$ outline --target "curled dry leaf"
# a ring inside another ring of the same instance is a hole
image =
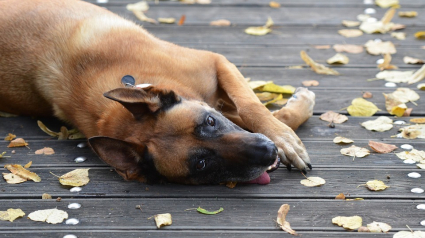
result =
[[[230,26],[231,24],[232,23],[228,20],[224,19],[219,19],[221,20],[211,21],[210,24],[212,26]]]
[[[176,20],[175,18],[158,18],[158,22],[161,23],[170,24],[174,24]]]
[[[290,227],[290,223],[286,221],[286,217],[290,209],[290,206],[287,204],[283,204],[278,211],[277,219],[277,223],[282,230],[292,235],[299,235]]]
[[[24,164],[24,168],[30,168],[32,165],[32,161],[29,161],[25,166]]]
[[[362,98],[357,98],[352,100],[352,105],[350,105],[347,109],[348,113],[352,116],[361,116],[366,117],[374,115],[376,112],[380,110],[380,109],[375,106],[376,105]]]
[[[398,16],[401,17],[405,17],[410,18],[415,17],[419,14],[415,11],[400,11],[399,13],[398,11]]]
[[[317,177],[307,177],[307,178],[300,181],[301,184],[308,187],[315,187],[320,186],[325,184],[326,182],[323,178]]]
[[[15,138],[17,139],[12,140],[8,146],[6,146],[10,148],[15,147],[21,147],[28,146],[28,142],[27,144],[24,139],[20,138]]]
[[[425,31],[420,31],[418,32],[417,32],[413,35],[418,39],[425,39]]]
[[[5,156],[6,152],[2,152],[1,154],[0,152],[0,158],[4,158],[9,157],[11,156]]]
[[[396,49],[393,43],[389,41],[383,42],[385,41],[377,41],[369,40],[365,45],[366,49],[368,53],[373,55],[390,54],[394,54],[396,53]]]
[[[329,111],[323,114],[319,117],[320,119],[329,122],[331,122],[339,124],[344,122],[348,120],[348,117],[344,115],[331,111]]]
[[[327,63],[330,64],[347,64],[349,63],[349,59],[346,55],[339,53],[337,53],[337,54],[327,60]]]
[[[31,180],[35,182],[40,182],[41,180],[41,179],[36,173],[32,172],[29,171],[18,164],[8,164],[4,166],[7,169],[15,175],[17,175],[25,179]]]
[[[62,185],[75,186],[79,187],[82,186],[86,185],[90,180],[88,176],[88,170],[90,169],[76,169],[63,175],[59,177],[59,181]]]
[[[357,21],[344,20],[342,21],[342,25],[343,25],[347,27],[355,27],[360,25],[360,23],[361,22]]]
[[[395,115],[399,117],[403,116],[403,115],[407,108],[407,106],[395,96],[392,94],[387,94],[383,93],[383,94],[385,98],[385,103],[387,111],[392,115]]]
[[[68,219],[68,213],[65,211],[54,208],[55,209],[48,209],[35,211],[29,214],[28,218],[34,221],[39,221],[54,224],[62,223],[64,219]]]
[[[185,15],[182,15],[179,20],[178,23],[179,26],[183,25],[185,23],[186,17]]]
[[[423,65],[420,69],[415,72],[408,80],[407,83],[410,84],[416,83],[424,79],[425,77],[425,65]]]
[[[220,212],[224,211],[224,208],[220,207],[218,210],[213,211],[209,211],[200,207],[198,207],[197,209],[197,213],[198,212],[202,214],[209,215],[214,215],[220,213]]]
[[[45,147],[42,149],[40,149],[36,151],[35,152],[36,155],[43,155],[41,154],[48,155],[53,155],[55,153],[53,149],[49,147]]]
[[[419,59],[407,56],[406,55],[403,59],[403,62],[407,64],[424,64],[424,60]]]
[[[391,35],[391,37],[393,37],[399,40],[405,40],[406,38],[406,33],[402,32],[392,32]]]
[[[413,118],[409,120],[411,121],[410,122],[416,123],[419,124],[425,124],[425,118]]]
[[[397,146],[391,144],[381,143],[382,142],[369,141],[369,144],[368,144],[375,152],[382,153],[389,153],[398,148]]]
[[[366,183],[366,186],[369,190],[374,191],[382,191],[388,188],[390,186],[385,185],[385,183],[379,180],[371,180]]]
[[[40,129],[46,133],[47,134],[53,137],[58,137],[58,140],[63,140],[72,139],[70,140],[77,139],[84,139],[85,137],[83,134],[76,129],[68,130],[66,127],[62,126],[60,130],[60,132],[55,132],[46,127],[42,122],[38,120],[37,123]]]
[[[417,87],[419,90],[425,90],[425,83],[421,83],[423,84],[418,84]]]
[[[375,4],[381,7],[381,8],[385,8],[394,7],[394,8],[399,7],[399,0],[375,0]]]
[[[362,96],[363,98],[368,99],[373,97],[373,94],[371,92],[367,91],[365,92],[363,92]]]
[[[172,224],[172,217],[170,213],[166,213],[164,214],[158,214],[154,216],[155,221],[157,228],[161,228],[163,226],[168,226]]]
[[[363,35],[363,32],[361,30],[355,29],[341,29],[343,30],[339,30],[338,33],[343,36],[348,38],[357,37]]]
[[[386,116],[381,116],[374,120],[372,120],[366,121],[360,124],[368,130],[381,132],[386,131],[387,131],[393,128],[393,120]]]
[[[280,3],[273,1],[272,0],[269,4],[270,7],[275,8],[279,8],[281,6]]]
[[[333,49],[337,52],[344,52],[356,54],[363,52],[363,46],[358,45],[344,44],[337,44],[333,46]]]
[[[338,194],[335,198],[337,200],[345,200],[346,198],[346,196],[342,193]]]
[[[300,53],[301,57],[305,62],[308,65],[312,68],[312,70],[319,74],[332,75],[338,75],[340,74],[336,71],[321,64],[317,63],[312,59],[309,57],[305,51],[301,51]]]
[[[20,209],[16,209],[10,208],[6,211],[0,211],[0,220],[13,222],[16,219],[20,217],[22,217],[26,214]]]
[[[366,156],[370,154],[370,152],[368,149],[360,147],[353,145],[347,148],[344,148],[340,150],[340,153],[344,155],[351,156],[353,157],[353,161],[356,157],[360,157],[361,158]]]
[[[260,93],[256,93],[256,95],[260,100],[261,101],[269,101],[274,99],[278,97],[281,94],[277,94],[268,92],[262,92]]]
[[[393,238],[425,238],[425,232],[419,231],[399,231],[393,235]]]
[[[425,151],[421,150],[412,149],[411,151],[405,151],[397,153],[396,154],[397,157],[403,160],[408,160],[406,159],[412,160],[416,162],[421,162],[425,160]]]
[[[11,141],[15,139],[16,137],[16,135],[9,133],[8,134],[4,139],[6,141]]]
[[[424,139],[425,137],[425,125],[419,124],[415,125],[413,125],[405,127],[400,129],[401,131],[401,133],[400,133],[403,138],[410,139],[414,139],[419,138]]]
[[[272,30],[269,28],[274,24],[273,20],[269,17],[265,25],[264,26],[254,27],[250,27],[245,29],[245,33],[252,35],[255,35],[260,36],[265,35],[271,32]]]
[[[354,142],[354,141],[348,138],[343,137],[339,136],[338,136],[334,138],[333,141],[336,144],[349,144]]]
[[[384,71],[378,73],[375,77],[378,79],[383,79],[389,82],[398,83],[407,83],[413,74],[413,71],[388,71],[384,70]]]
[[[357,229],[362,226],[362,218],[359,216],[353,216],[349,217],[341,216],[337,216],[339,217],[335,217],[332,219],[332,223],[342,227],[349,230],[353,230]]]
[[[302,81],[302,85],[306,87],[313,86],[318,86],[319,84],[320,83],[316,80],[304,80],[306,81]]]
[[[378,69],[379,67],[381,71],[384,70],[395,69],[399,68],[397,66],[393,65],[390,64],[392,59],[391,55],[387,53],[387,54],[384,55],[384,62],[378,65]]]
[[[420,96],[414,91],[408,88],[398,88],[392,93],[391,94],[399,100],[404,103],[410,102],[414,102],[420,99]]]
[[[22,183],[27,181],[28,180],[12,173],[3,173],[3,177],[8,184],[17,184]]]

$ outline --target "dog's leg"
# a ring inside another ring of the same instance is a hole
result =
[[[288,167],[292,164],[299,169],[305,172],[307,167],[311,168],[310,159],[302,142],[290,127],[286,125],[276,118],[259,100],[254,93],[249,87],[244,78],[237,68],[222,56],[218,56],[216,62],[218,86],[224,91],[235,106],[238,114],[246,128],[251,131],[264,134],[274,142],[278,149],[278,153],[282,162]]]

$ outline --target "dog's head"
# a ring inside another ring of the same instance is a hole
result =
[[[104,93],[106,97],[121,104],[130,116],[109,114],[107,121],[100,122],[104,136],[94,137],[89,139],[90,144],[99,157],[116,169],[118,173],[126,179],[153,182],[163,179],[173,182],[191,184],[219,183],[229,181],[247,181],[252,180],[264,174],[267,168],[277,161],[277,151],[273,142],[263,135],[245,131],[236,125],[205,103],[199,101],[182,99],[172,91],[162,90],[154,87],[142,88],[120,88]]]

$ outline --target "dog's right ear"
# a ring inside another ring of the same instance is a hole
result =
[[[160,89],[152,86],[143,89],[139,88],[118,88],[105,93],[104,92],[104,96],[120,103],[128,110],[130,111],[137,120],[141,118],[145,115],[169,108],[181,101],[181,98],[172,91]]]

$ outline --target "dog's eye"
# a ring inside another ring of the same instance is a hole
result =
[[[206,162],[203,158],[202,160],[199,160],[196,165],[196,169],[199,170],[203,170],[206,166]]]
[[[215,126],[215,119],[213,117],[209,116],[208,116],[206,120],[207,124],[210,126]]]

